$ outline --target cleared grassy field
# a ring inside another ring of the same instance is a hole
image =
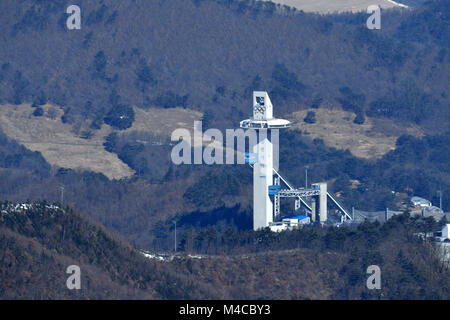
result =
[[[324,109],[311,109],[294,112],[288,119],[294,122],[293,127],[300,130],[305,134],[313,138],[319,138],[323,140],[327,146],[339,149],[348,149],[353,155],[363,158],[379,158],[391,150],[395,149],[395,144],[398,137],[403,134],[409,134],[415,136],[423,136],[423,132],[421,128],[413,125],[407,126],[400,126],[391,120],[385,119],[367,118],[364,124],[360,125],[353,123],[355,117],[354,113],[344,111],[340,109]],[[315,111],[316,124],[308,124],[303,121],[308,111]]]
[[[80,133],[77,134],[72,126],[61,122],[62,111],[59,107],[52,105],[43,105],[44,115],[38,118],[32,115],[34,109],[28,104],[16,105],[0,105],[0,129],[8,136],[33,151],[39,151],[50,164],[59,167],[92,171],[102,173],[110,179],[119,179],[132,176],[135,172],[119,159],[116,154],[105,151],[103,144],[107,135],[114,130],[110,127],[104,124],[100,130],[92,130],[93,135],[88,139],[82,139]],[[171,132],[176,128],[183,127],[193,130],[193,121],[201,119],[202,113],[177,108],[173,109],[164,109],[156,108],[146,111],[135,108],[136,120],[131,128],[125,131],[126,133],[134,131],[150,132],[166,141],[170,136]]]
[[[105,125],[89,139],[84,139],[75,134],[71,125],[62,123],[60,119],[62,114],[62,110],[56,106],[49,105],[41,106],[44,110],[44,116],[40,117],[36,117],[32,115],[33,110],[28,103],[20,105],[4,105],[0,106],[0,128],[6,135],[22,144],[29,149],[35,151],[39,151],[48,162],[54,166],[74,169],[89,170],[96,172],[101,172],[111,179],[119,179],[133,175],[134,172],[115,155],[104,150],[103,144],[105,135],[108,135],[111,129]]]
[[[134,108],[135,114],[135,120],[132,127],[122,132],[129,133],[136,131],[145,132],[150,132],[156,136],[160,136],[164,140],[169,138],[174,130],[178,128],[185,128],[191,131],[191,135],[193,135],[194,127],[194,121],[201,120],[203,113],[179,107],[177,108],[170,108],[166,109],[162,108],[152,108],[148,111],[136,108]]]
[[[63,124],[60,119],[62,112],[61,108],[51,105],[42,106],[45,112],[43,117],[36,117],[32,115],[33,110],[28,103],[20,105],[0,105],[0,128],[6,135],[22,144],[30,150],[41,152],[45,159],[51,164],[58,167],[86,170],[104,173],[109,179],[119,179],[132,176],[135,172],[119,159],[116,154],[110,153],[104,150],[105,137],[114,130],[110,127],[104,124],[100,130],[92,130],[93,136],[89,139],[84,139],[74,132],[74,128],[68,124]],[[417,126],[402,126],[391,120],[383,119],[367,118],[363,125],[353,124],[354,114],[340,109],[327,109],[321,108],[295,112],[286,118],[293,121],[293,128],[298,129],[310,137],[323,139],[326,145],[340,149],[349,149],[353,155],[363,158],[378,158],[395,148],[396,139],[403,134],[410,134],[416,136],[423,136],[423,130]],[[146,132],[151,133],[156,137],[160,137],[163,144],[170,139],[171,132],[178,128],[187,128],[193,137],[193,122],[202,118],[203,113],[181,108],[166,109],[158,108],[152,108],[148,111],[135,108],[136,119],[132,127],[119,133]],[[316,123],[308,124],[303,121],[308,111],[314,111],[316,115]]]

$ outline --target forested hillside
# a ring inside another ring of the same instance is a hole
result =
[[[226,253],[227,257],[220,258],[182,261],[175,264],[177,270],[214,285],[226,298],[243,299],[435,299],[448,299],[450,294],[448,287],[450,280],[447,265],[437,259],[431,244],[420,240],[414,233],[432,231],[436,224],[432,219],[410,218],[408,214],[395,217],[384,225],[376,223],[365,223],[355,228],[305,228],[290,232],[274,233],[267,230],[259,232],[235,232],[229,229],[219,233],[212,229],[205,229],[199,232],[189,231],[184,235],[182,248],[188,252],[221,254]],[[367,290],[365,284],[366,270],[369,265],[380,265],[382,274],[382,290]]]
[[[130,104],[142,108],[182,106],[209,112],[213,125],[233,127],[248,111],[248,97],[252,89],[268,89],[279,113],[287,113],[319,102],[323,105],[337,104],[371,116],[392,117],[427,125],[429,130],[443,128],[448,124],[445,116],[449,100],[447,92],[449,57],[448,1],[435,1],[415,10],[383,10],[383,28],[378,31],[368,30],[365,25],[367,14],[351,14],[322,16],[302,13],[259,1],[189,0],[155,1],[82,1],[78,3],[82,11],[82,30],[67,30],[65,25],[67,1],[22,1],[19,6],[15,0],[2,1],[0,26],[2,30],[0,55],[1,75],[0,100],[18,104],[25,101],[39,103],[50,101],[65,108],[64,120],[73,123],[89,119],[93,130],[103,122],[125,129],[134,120]],[[118,121],[117,116],[122,113],[127,114],[127,121]],[[348,88],[342,98],[340,88]]]
[[[229,224],[239,230],[249,227],[249,214],[252,210],[251,169],[246,166],[174,166],[170,161],[170,149],[167,145],[156,146],[140,142],[137,135],[122,134],[122,130],[130,127],[136,119],[132,106],[150,111],[156,107],[166,108],[181,107],[204,112],[204,127],[233,128],[250,113],[251,90],[268,90],[279,117],[299,110],[336,107],[354,113],[355,123],[362,124],[367,117],[389,118],[406,127],[413,123],[424,130],[425,137],[402,136],[397,142],[396,148],[379,159],[359,159],[348,152],[327,146],[319,139],[311,139],[306,132],[291,130],[281,133],[280,169],[296,186],[304,186],[304,166],[309,165],[310,181],[326,181],[347,206],[367,210],[395,209],[402,197],[418,195],[437,202],[437,190],[444,190],[444,210],[450,202],[448,156],[449,99],[448,94],[449,54],[449,1],[432,1],[417,9],[382,10],[382,30],[367,30],[367,13],[318,16],[280,7],[267,2],[222,0],[78,1],[82,14],[82,30],[67,30],[65,10],[70,3],[66,1],[22,1],[5,0],[0,2],[0,103],[31,104],[30,117],[39,116],[39,107],[48,102],[62,108],[64,113],[60,120],[76,128],[87,127],[79,133],[87,140],[103,123],[117,130],[106,138],[105,149],[118,155],[136,174],[130,179],[111,181],[101,174],[50,166],[40,155],[27,150],[0,134],[0,198],[20,201],[44,199],[55,201],[60,199],[60,186],[65,185],[64,203],[72,205],[140,247],[163,249],[172,248],[173,220],[181,222],[183,228],[213,226],[221,230]]]
[[[69,207],[62,209],[56,205],[43,202],[35,203],[16,203],[2,201],[0,205],[0,273],[0,298],[5,299],[449,299],[450,287],[448,269],[435,255],[430,244],[421,240],[413,233],[433,230],[436,224],[432,219],[410,218],[407,213],[391,220],[384,225],[365,223],[356,228],[326,228],[314,227],[278,234],[266,230],[259,232],[246,231],[238,232],[229,229],[219,233],[212,228],[197,232],[191,230],[185,233],[180,244],[181,253],[164,262],[145,257],[127,243],[114,236],[82,214]],[[382,290],[368,290],[365,285],[367,276],[366,268],[372,264],[380,265],[382,272]],[[79,265],[81,272],[81,290],[68,290],[66,268],[71,265]]]
[[[160,265],[147,259],[130,245],[81,214],[69,208],[63,209],[45,202],[20,204],[22,203],[0,202],[0,279],[0,298],[5,299],[157,299],[197,298],[208,296],[207,290],[202,293],[202,286],[194,285],[184,277],[166,270]],[[81,290],[69,290],[66,285],[66,279],[70,276],[65,271],[69,265],[76,265],[81,268]]]

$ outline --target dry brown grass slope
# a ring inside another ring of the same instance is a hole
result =
[[[361,125],[353,123],[355,117],[355,113],[344,111],[341,109],[321,109],[314,109],[304,110],[292,113],[288,118],[294,122],[293,128],[300,130],[305,134],[313,138],[319,138],[323,140],[327,146],[339,149],[348,149],[354,155],[361,158],[379,158],[391,150],[395,149],[396,139],[403,134],[409,134],[417,137],[423,135],[423,131],[420,127],[413,125],[405,126],[388,119],[366,118],[365,123]],[[303,121],[308,111],[312,111],[316,113],[316,123],[310,124]]]
[[[30,150],[41,152],[44,158],[52,165],[59,167],[92,171],[102,173],[110,179],[120,179],[132,176],[135,172],[121,161],[116,154],[105,151],[103,144],[107,135],[114,130],[106,124],[99,130],[91,130],[93,135],[88,139],[81,138],[80,133],[87,128],[74,129],[70,124],[61,123],[62,109],[57,106],[49,104],[42,106],[44,110],[44,115],[40,117],[32,116],[33,110],[29,104],[13,105],[8,104],[0,106],[0,128],[6,135],[22,144]],[[172,109],[152,108],[150,112],[135,108],[136,119],[132,127],[123,132],[129,133],[135,131],[150,132],[166,141],[174,129],[180,127],[187,128],[193,131],[193,121],[201,119],[202,114],[198,112],[176,108]]]

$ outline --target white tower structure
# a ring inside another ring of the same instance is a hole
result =
[[[327,214],[327,198],[328,194],[327,187],[327,183],[323,182],[321,183],[316,183],[312,185],[314,189],[316,189],[320,190],[319,193],[318,197],[319,201],[319,220],[321,224],[324,224],[327,220],[328,219]]]
[[[269,186],[273,186],[274,166],[274,150],[272,140],[272,134],[273,130],[290,127],[291,123],[287,120],[273,118],[273,106],[267,92],[263,91],[255,91],[253,94],[253,118],[240,121],[240,127],[246,129],[255,130],[257,139],[252,151],[255,156],[255,161],[253,167],[253,206],[254,210],[253,217],[253,226],[254,230],[267,227],[273,220],[273,204],[269,194]],[[275,159],[279,159],[277,154]],[[278,147],[275,151],[278,152]]]

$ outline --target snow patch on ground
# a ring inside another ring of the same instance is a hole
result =
[[[140,251],[146,258],[163,262],[170,262],[174,260],[175,259],[187,259],[185,258],[192,259],[202,259],[206,257],[202,255],[195,255],[187,254],[189,255],[178,254],[158,253],[153,253],[146,251],[142,250]]]

